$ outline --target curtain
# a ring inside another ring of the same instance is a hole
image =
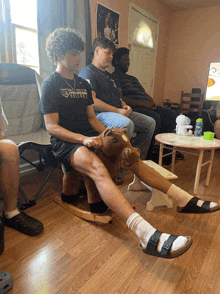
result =
[[[12,35],[12,31],[10,11],[10,5],[9,0],[1,0],[0,7],[0,46],[1,62],[14,62],[13,53]]]
[[[84,13],[85,20],[85,24],[86,30],[85,34],[86,38],[86,65],[90,64],[91,63],[91,59],[92,41],[92,36],[91,21],[91,17],[90,4],[89,0],[84,0],[84,9],[85,15]]]
[[[91,49],[92,45],[91,34],[92,34],[91,29],[91,21],[90,4],[89,0],[67,0],[68,10],[68,27],[70,27],[76,30],[82,37],[86,44],[85,51],[82,55],[82,61],[81,59],[80,69],[84,68],[84,67],[90,63],[91,63]]]
[[[2,1],[0,4],[0,56],[1,60],[0,60],[1,62],[5,62],[6,61],[5,54],[5,42],[4,27],[3,16]]]
[[[38,0],[38,39],[39,45],[40,67],[40,74],[44,80],[49,74],[55,70],[55,66],[50,62],[45,50],[45,45],[47,36],[54,30],[57,28],[65,27],[69,27],[75,29],[80,35],[86,43],[86,49],[82,56],[82,60],[80,65],[80,69],[86,66],[90,62],[91,42],[91,24],[90,5],[89,0]]]
[[[53,31],[57,28],[67,27],[67,0],[37,0],[37,11],[38,33],[39,53],[40,75],[44,80],[49,74],[55,70],[55,65],[53,65],[47,56],[45,49],[45,45],[47,36]]]

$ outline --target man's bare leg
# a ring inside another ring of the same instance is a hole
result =
[[[130,205],[124,196],[117,187],[112,180],[107,170],[101,161],[93,152],[82,146],[76,150],[71,159],[71,166],[78,171],[83,174],[92,178],[103,200],[108,207],[118,215],[139,238],[142,246],[144,248],[150,252],[148,249],[148,242],[151,237],[156,234],[156,229],[152,226],[138,214],[134,212]],[[191,243],[191,238],[187,237],[180,236],[176,236],[174,240],[170,244],[170,251],[173,255],[185,252],[189,247]],[[158,243],[155,248],[156,252],[160,254],[163,247],[165,241],[169,239],[171,235],[165,233],[161,233],[159,237],[157,236]]]
[[[0,181],[3,195],[5,204],[5,225],[9,227],[13,228],[25,234],[33,236],[40,234],[43,230],[43,224],[39,221],[27,215],[23,212],[19,212],[17,205],[18,198],[19,180],[19,158],[18,149],[15,143],[9,140],[0,140]]]
[[[10,212],[17,209],[18,192],[19,186],[19,156],[17,147],[12,141],[5,139],[0,141],[0,179],[2,191],[4,196],[5,208],[6,212]]]
[[[86,193],[87,195],[88,202],[90,209],[91,212],[103,212],[107,210],[108,208],[104,203],[101,198],[93,181],[88,177],[81,174],[74,169],[70,171],[66,171],[66,169],[63,164],[62,166],[63,174],[63,185],[61,197],[62,201],[63,201],[69,204],[75,205],[77,204],[79,199],[79,198]],[[87,190],[87,194],[82,187],[82,181],[84,181],[84,176],[85,178],[85,186]],[[92,189],[93,193],[89,193]]]
[[[134,164],[130,169],[139,179],[151,187],[155,188],[161,191],[169,196],[174,198],[177,202],[178,206],[178,211],[180,211],[191,201],[190,207],[186,209],[187,210],[183,212],[190,212],[190,208],[192,210],[191,212],[203,213],[220,209],[219,203],[211,202],[206,202],[198,199],[194,197],[188,193],[170,182],[161,175],[151,167],[145,164],[143,161],[139,160],[138,164]]]

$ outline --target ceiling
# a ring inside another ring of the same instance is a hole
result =
[[[163,3],[173,11],[178,11],[185,10],[202,8],[207,7],[215,6],[220,5],[220,0],[158,0]]]

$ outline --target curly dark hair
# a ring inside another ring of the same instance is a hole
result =
[[[113,53],[114,53],[116,49],[114,44],[110,39],[103,37],[97,37],[99,38],[95,38],[93,42],[92,49],[91,57],[93,58],[94,56],[95,49],[98,47],[105,49],[111,49]]]
[[[65,55],[69,50],[74,49],[81,52],[84,51],[84,47],[85,45],[81,37],[78,36],[80,35],[73,30],[74,29],[68,28],[58,28],[52,32],[47,38],[46,43],[46,51],[48,56],[50,60],[56,64],[59,59],[58,55],[65,56]]]

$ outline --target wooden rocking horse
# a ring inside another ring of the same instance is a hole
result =
[[[151,186],[155,185],[159,188],[162,187],[162,183],[160,187],[160,176],[157,172],[147,165],[140,160],[140,150],[137,148],[133,148],[126,134],[127,130],[126,129],[112,128],[107,128],[104,132],[100,134],[103,144],[101,148],[95,150],[95,152],[102,161],[111,175],[112,179],[115,184],[119,173],[120,167],[131,171],[143,182]],[[102,215],[83,210],[71,204],[64,203],[59,196],[54,197],[54,201],[63,207],[63,208],[77,216],[86,220],[107,223],[111,222],[112,218],[107,215]],[[87,191],[87,195],[100,195],[92,179],[84,175],[85,186]],[[149,173],[150,169],[152,171]]]

